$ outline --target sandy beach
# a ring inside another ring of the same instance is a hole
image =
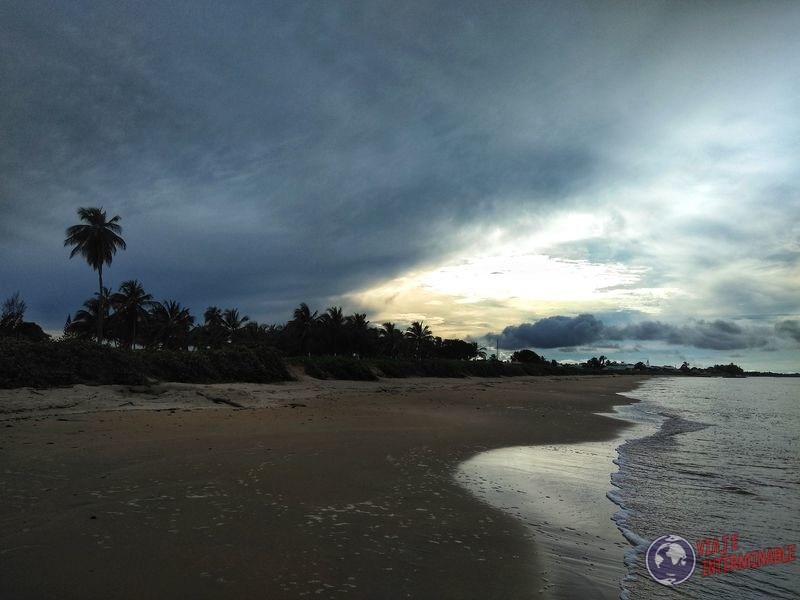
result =
[[[322,381],[310,379],[275,385],[240,384],[73,387],[48,390],[0,390],[0,597],[17,599],[122,598],[535,598],[549,595],[538,544],[528,525],[488,505],[455,481],[454,472],[462,461],[493,448],[612,439],[626,425],[597,413],[630,401],[616,394],[634,388],[640,378],[608,376],[492,379],[406,379],[371,382]],[[572,558],[569,569],[581,570],[580,557]]]

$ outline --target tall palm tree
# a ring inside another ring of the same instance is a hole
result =
[[[129,348],[135,347],[139,323],[144,323],[148,315],[147,309],[155,304],[153,296],[145,291],[141,283],[137,280],[127,280],[120,285],[119,291],[110,297],[110,304],[115,309],[114,319],[120,324],[124,344]]]
[[[415,321],[406,329],[405,336],[408,339],[415,345],[415,354],[418,359],[422,357],[422,352],[425,346],[433,342],[433,335],[429,327],[420,321]]]
[[[77,211],[82,223],[67,228],[64,246],[73,246],[70,257],[80,254],[94,270],[98,271],[100,305],[98,313],[97,328],[97,337],[98,343],[102,343],[103,337],[103,324],[105,309],[104,305],[102,269],[104,264],[110,266],[112,259],[118,248],[126,249],[126,243],[120,235],[122,230],[119,224],[120,216],[115,216],[109,220],[103,208],[81,208]]]

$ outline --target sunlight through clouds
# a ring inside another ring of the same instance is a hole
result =
[[[581,301],[593,299],[609,288],[634,285],[647,269],[615,264],[594,264],[587,261],[564,260],[545,255],[524,254],[520,255],[500,255],[469,260],[457,265],[448,265],[418,276],[418,284],[432,291],[471,301],[487,299],[502,300],[517,298],[537,300]]]
[[[517,253],[463,258],[425,271],[413,272],[350,295],[348,299],[368,308],[376,314],[376,320],[406,321],[422,319],[432,324],[441,324],[446,334],[465,335],[480,329],[494,328],[529,315],[543,316],[567,312],[578,312],[588,307],[612,310],[622,308],[658,314],[663,300],[684,294],[680,289],[665,287],[648,287],[641,282],[648,269],[619,263],[602,263],[585,260],[570,260],[537,253]]]

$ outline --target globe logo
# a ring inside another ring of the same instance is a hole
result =
[[[663,585],[672,587],[685,581],[691,576],[695,568],[696,556],[692,545],[685,539],[679,536],[670,534],[662,536],[653,541],[648,548],[646,555],[646,564],[648,571],[655,581]]]

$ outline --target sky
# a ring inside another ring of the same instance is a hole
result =
[[[526,346],[557,360],[578,361],[602,354],[616,360],[702,365],[735,362],[749,369],[800,371],[800,35],[800,2],[468,2],[261,2],[114,2],[5,0],[0,12],[0,297],[19,291],[28,306],[27,317],[56,332],[96,289],[96,274],[63,246],[65,228],[77,222],[77,207],[98,206],[119,217],[129,249],[116,255],[104,278],[111,287],[135,277],[158,299],[177,299],[199,316],[206,306],[235,307],[259,322],[285,323],[301,301],[318,310],[341,304],[346,312],[366,312],[372,323],[424,321],[438,335],[464,337],[507,353]]]

